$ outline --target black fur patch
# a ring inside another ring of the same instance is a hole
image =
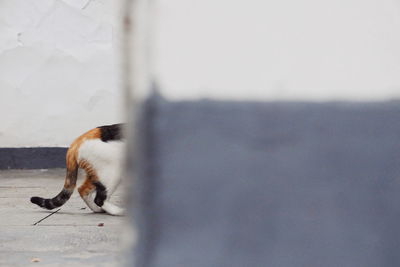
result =
[[[45,208],[51,210],[58,206],[56,206],[53,204],[52,199],[45,199],[44,204],[44,206]]]
[[[107,197],[107,193],[106,188],[101,182],[95,181],[97,182],[93,182],[93,186],[94,184],[96,188],[96,195],[94,200],[95,204],[99,206],[99,207],[103,206],[104,202],[105,201]]]
[[[34,196],[36,197],[31,197],[31,199],[30,199],[33,204],[37,204],[37,205],[42,207],[44,204],[44,199],[40,197],[38,197]]]
[[[118,140],[122,139],[122,128],[123,124],[115,124],[113,125],[101,126],[97,128],[99,128],[101,132],[101,140],[104,142],[112,141],[114,140]]]
[[[63,189],[56,197],[52,199],[52,204],[57,207],[58,207],[64,204],[70,197],[71,193],[65,189]]]
[[[33,197],[31,198],[31,202],[43,208],[49,209],[49,210],[62,206],[70,197],[72,193],[72,191],[68,191],[67,189],[63,189],[57,196],[51,199],[46,199],[39,197]]]

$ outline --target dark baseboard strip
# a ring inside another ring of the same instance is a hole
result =
[[[60,147],[33,147],[31,148],[0,148],[0,169],[37,169],[60,168],[65,168],[65,155],[68,148]]]

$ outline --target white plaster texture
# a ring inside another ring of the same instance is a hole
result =
[[[116,69],[116,54],[115,29],[118,22],[117,15],[117,5],[115,1],[101,0],[1,0],[0,6],[0,147],[61,146],[67,146],[74,137],[91,128],[99,125],[121,122],[121,94],[118,84]]]
[[[304,100],[319,101],[342,100],[369,101],[396,99],[400,97],[400,2],[388,0],[346,0],[330,1],[308,0],[250,0],[246,1],[218,0],[156,0],[150,19],[155,21],[151,28],[149,68],[163,95],[172,99],[191,99],[204,98],[245,100]],[[123,118],[120,113],[122,109],[122,93],[119,87],[117,30],[120,17],[118,13],[122,1],[97,0],[0,0],[0,147],[45,146],[68,145],[76,135],[87,129],[104,124],[120,122]],[[133,69],[137,72],[148,67],[140,64]]]

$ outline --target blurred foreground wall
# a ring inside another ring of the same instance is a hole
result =
[[[288,102],[279,103],[234,101],[167,101],[155,96],[144,104],[138,127],[137,151],[129,166],[135,166],[134,200],[131,205],[133,222],[139,234],[138,242],[130,255],[135,267],[173,267],[177,266],[214,267],[272,266],[277,267],[319,266],[330,267],[395,267],[400,265],[399,243],[400,237],[400,122],[400,102],[357,103],[353,102],[332,103]]]
[[[330,1],[308,0],[254,0],[242,1],[220,0],[159,0],[155,1],[154,66],[158,81],[165,96],[174,99],[208,97],[220,99],[251,100],[306,100],[318,101],[341,100],[385,100],[400,97],[400,2],[388,0],[346,0]]]
[[[297,1],[162,1],[156,7],[157,19],[152,67],[161,93],[165,98],[154,96],[144,102],[137,126],[136,153],[131,146],[130,172],[135,179],[131,218],[140,235],[131,255],[136,267],[232,267],[253,266],[296,267],[300,266],[353,267],[394,267],[400,264],[398,249],[399,240],[400,142],[400,103],[400,62],[399,58],[400,28],[399,3],[394,1],[315,1],[311,0]],[[214,100],[198,100],[204,97]]]

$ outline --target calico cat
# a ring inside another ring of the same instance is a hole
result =
[[[78,168],[84,169],[87,177],[78,189],[80,195],[90,209],[94,212],[106,212],[112,215],[123,215],[124,211],[123,209],[111,203],[109,200],[115,190],[121,179],[121,174],[122,150],[124,146],[122,131],[123,124],[115,124],[95,128],[85,133],[76,139],[70,146],[66,154],[66,176],[63,188],[59,194],[53,198],[49,199],[45,199],[40,197],[32,197],[31,202],[49,210],[59,207],[66,203],[72,194],[76,185],[78,174]],[[96,192],[96,196],[92,198],[93,192]]]

